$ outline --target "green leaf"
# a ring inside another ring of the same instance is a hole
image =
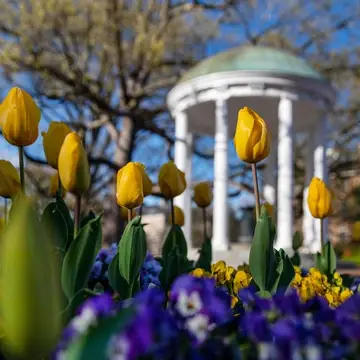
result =
[[[74,238],[74,223],[67,206],[63,199],[57,193],[56,198],[56,203],[58,207],[58,209],[61,213],[67,225],[68,235],[67,239],[66,250],[69,249],[70,246]]]
[[[177,246],[180,252],[183,256],[187,256],[187,252],[188,252],[186,240],[184,236],[183,232],[180,226],[175,224],[171,226],[170,230],[165,240],[162,250],[162,255],[163,257],[170,253],[173,249]]]
[[[280,290],[285,291],[286,291],[294,278],[295,274],[294,266],[293,265],[289,257],[285,252],[283,249],[280,249],[279,253],[281,257],[283,265],[283,268],[281,274],[276,291]]]
[[[173,282],[177,277],[190,271],[191,271],[191,262],[184,256],[180,252],[179,248],[175,246],[172,250],[163,260],[163,266],[162,270],[159,275],[160,281],[164,290],[167,291],[169,290]]]
[[[207,238],[202,245],[202,247],[200,251],[200,256],[197,262],[195,267],[204,269],[206,271],[211,272],[212,254],[212,246],[211,239]]]
[[[140,270],[145,260],[147,248],[146,237],[143,227],[141,223],[141,218],[138,216],[130,222],[127,225],[118,247],[118,252],[119,256],[118,261],[119,269],[120,273],[129,285],[132,289],[132,287],[139,276]]]
[[[70,246],[65,256],[62,269],[62,285],[65,295],[70,299],[74,297],[74,295],[86,286],[97,254],[101,247],[102,238],[101,223],[101,216],[88,222],[86,226],[82,228]]]
[[[95,214],[91,209],[88,214],[81,219],[80,228],[80,229],[84,227],[88,222],[96,218],[96,215]]]
[[[296,231],[293,236],[292,245],[292,247],[295,252],[301,248],[303,244],[303,237],[301,233],[297,231]]]
[[[283,272],[283,268],[284,264],[283,265],[283,260],[279,251],[275,249],[274,250],[273,249],[274,253],[275,260],[274,264],[275,265],[270,268],[267,280],[266,286],[266,290],[273,294],[276,293],[282,272]]]
[[[260,297],[268,299],[272,297],[271,293],[265,290],[257,292],[257,295]]]
[[[118,258],[119,260],[119,254],[117,253],[112,260],[109,266],[108,271],[108,277],[110,285],[114,291],[115,291],[119,294],[121,299],[123,300],[129,298],[131,290],[129,285],[126,281],[121,275],[119,269]]]
[[[296,251],[293,256],[292,255],[291,261],[294,266],[300,266],[301,264],[301,259],[299,253]]]
[[[269,277],[275,266],[275,258],[273,246],[275,233],[274,226],[264,206],[263,207],[255,228],[255,232],[250,251],[249,262],[250,270],[253,278],[260,290],[266,290],[267,283],[269,282]]]
[[[79,307],[86,299],[86,294],[84,289],[82,289],[69,301],[68,305],[62,313],[63,320],[64,324],[67,324],[70,319],[75,316],[76,312],[76,311]]]
[[[343,286],[346,287],[350,288],[352,285],[354,281],[354,278],[351,276],[347,274],[342,274],[341,277],[343,281]]]
[[[55,247],[59,249],[63,252],[65,252],[66,246],[68,239],[68,231],[67,224],[56,202],[51,202],[53,203],[48,204],[43,213],[41,218],[41,222],[46,230],[48,236],[53,242]]]
[[[110,339],[114,335],[120,333],[129,324],[135,313],[132,308],[122,309],[116,316],[101,319],[97,327],[89,330],[88,334],[82,337],[69,346],[64,355],[64,358],[71,360],[89,360],[87,359],[105,360],[108,358],[106,349]]]
[[[325,259],[322,255],[322,254],[318,252],[315,256],[315,265],[317,269],[319,269],[320,272],[324,274],[325,272],[326,266]]]
[[[329,278],[333,275],[336,270],[337,261],[336,260],[336,254],[334,249],[330,241],[329,241],[324,245],[323,250],[323,255],[325,267],[325,273]]]

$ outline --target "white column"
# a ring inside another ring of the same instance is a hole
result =
[[[184,233],[185,237],[188,243],[188,247],[191,247],[192,243],[192,193],[193,193],[191,184],[192,182],[192,166],[193,144],[193,135],[190,133],[188,133],[187,138],[187,143],[188,147],[187,154],[187,164],[185,172],[187,184],[187,188],[185,191],[185,198],[184,211],[185,218]]]
[[[309,209],[307,200],[308,194],[308,188],[314,174],[314,143],[315,137],[313,131],[308,131],[307,136],[307,141],[305,149],[305,176],[304,180],[305,182],[303,194],[303,233],[304,243],[303,249],[310,253],[314,253],[318,251],[318,245],[316,241],[315,234],[315,223],[314,219],[311,214]]]
[[[181,171],[185,172],[186,178],[190,175],[187,174],[189,170],[188,162],[189,158],[188,143],[188,121],[187,114],[183,111],[176,111],[174,116],[175,120],[175,142],[174,157],[174,161],[177,166]],[[174,204],[181,208],[184,211],[185,219],[184,233],[189,249],[192,247],[191,238],[187,236],[186,231],[186,226],[188,222],[186,218],[186,211],[188,208],[187,204],[189,201],[190,194],[189,187],[189,182],[188,185],[184,192],[179,196],[174,199]]]
[[[229,246],[228,231],[228,150],[228,135],[227,100],[224,91],[219,91],[219,95],[216,101],[215,120],[215,127],[214,172],[214,190],[213,213],[213,234],[212,245],[214,251],[227,251]]]
[[[276,204],[276,177],[277,155],[277,149],[273,147],[267,159],[266,166],[264,172],[264,182],[263,195],[265,202],[269,203],[270,205],[275,206]]]
[[[323,180],[328,185],[328,174],[326,160],[326,134],[327,130],[326,123],[326,119],[324,115],[318,122],[316,126],[315,137],[315,146],[313,155],[314,157],[314,176],[319,178]],[[321,248],[320,231],[320,220],[315,218],[315,237],[316,249],[318,252]],[[327,232],[328,222],[326,218],[323,223],[323,231],[324,241],[327,242],[328,230]]]
[[[278,139],[278,191],[277,214],[277,240],[275,244],[276,248],[283,248],[284,250],[288,250],[292,248],[293,225],[293,209],[292,205],[293,197],[293,107],[292,100],[286,97],[280,99],[278,111],[279,122]]]

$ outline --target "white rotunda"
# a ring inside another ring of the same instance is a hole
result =
[[[327,180],[326,152],[327,114],[331,111],[335,98],[335,92],[330,83],[304,60],[284,51],[268,47],[241,46],[206,59],[184,74],[180,81],[168,94],[167,105],[175,121],[175,163],[185,174],[190,185],[192,174],[192,134],[205,134],[215,136],[214,163],[213,237],[212,242],[214,251],[225,252],[229,248],[228,215],[228,140],[232,138],[235,132],[238,110],[245,106],[251,107],[267,121],[272,137],[271,153],[267,160],[264,179],[263,197],[269,203],[276,206],[277,232],[276,248],[290,249],[293,235],[294,152],[294,144],[297,133],[307,135],[306,164],[303,229],[304,237],[304,247],[311,252],[318,251],[320,246],[320,225],[309,213],[306,202],[308,185],[313,175]],[[192,242],[191,231],[192,190],[189,186],[184,193],[175,199],[176,204],[184,210],[185,216],[184,232],[190,247]],[[324,232],[328,231],[324,225]]]

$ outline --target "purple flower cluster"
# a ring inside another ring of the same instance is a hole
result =
[[[148,289],[150,285],[154,286],[159,287],[161,286],[159,278],[159,275],[162,269],[162,267],[160,263],[149,253],[148,253],[146,257],[145,261],[140,271],[140,284],[141,290],[145,290]]]
[[[117,244],[115,243],[108,248],[104,248],[100,250],[97,256],[90,275],[89,287],[93,289],[99,282],[103,286],[104,290],[110,292],[111,290],[108,280],[108,269],[109,265],[116,254],[117,250]],[[140,284],[141,290],[145,290],[151,285],[155,286],[160,287],[159,275],[162,269],[161,264],[149,253],[148,253],[142,268],[140,272]]]
[[[239,296],[242,302],[245,312],[239,319],[238,328],[239,334],[246,338],[258,354],[258,359],[271,360],[305,359],[312,360],[353,359],[359,349],[360,333],[360,295],[356,294],[336,309],[330,307],[324,298],[316,297],[303,304],[296,291],[292,291],[286,295],[276,295],[269,299],[260,298],[250,289],[245,289],[240,292]]]
[[[160,288],[150,288],[137,294],[135,298],[116,305],[108,295],[101,295],[88,300],[82,307],[64,332],[56,359],[59,360],[69,344],[80,336],[85,336],[89,328],[97,325],[99,318],[113,314],[115,310],[120,312],[130,308],[135,314],[128,325],[122,331],[112,334],[104,351],[108,360],[161,359],[181,359],[199,360],[212,359],[289,360],[345,360],[356,359],[360,349],[360,294],[355,294],[337,308],[331,308],[325,299],[316,297],[306,302],[301,301],[296,291],[291,291],[287,294],[278,294],[269,299],[259,297],[252,288],[242,289],[239,294],[240,304],[237,311],[231,310],[231,300],[228,294],[216,287],[212,279],[183,275],[175,280],[167,297]]]

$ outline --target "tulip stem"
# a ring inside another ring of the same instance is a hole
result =
[[[21,189],[22,193],[25,193],[25,182],[24,157],[24,150],[22,146],[19,146],[18,148],[19,160],[20,178],[21,185]]]
[[[325,220],[321,219],[320,220],[320,233],[321,249],[321,253],[323,253],[324,243],[324,226],[323,221]]]
[[[80,223],[81,205],[81,196],[76,196],[75,210],[74,215],[74,219],[75,227],[74,225],[75,236],[77,235],[80,229]]]
[[[204,228],[204,241],[207,241],[207,219],[206,208],[204,208],[206,207],[202,208],[203,212],[203,216]]]
[[[141,205],[139,211],[139,216],[142,217],[143,207],[143,205]]]
[[[258,220],[260,215],[260,205],[259,188],[258,183],[257,170],[256,163],[252,163],[251,165],[252,171],[253,180],[254,190],[256,205],[256,220]]]
[[[58,194],[61,199],[62,196],[62,186],[60,178],[59,171],[58,174]]]
[[[171,213],[171,222],[172,226],[174,225],[175,221],[175,212],[173,198],[170,199]]]
[[[130,223],[132,219],[132,209],[128,209],[128,223]]]

